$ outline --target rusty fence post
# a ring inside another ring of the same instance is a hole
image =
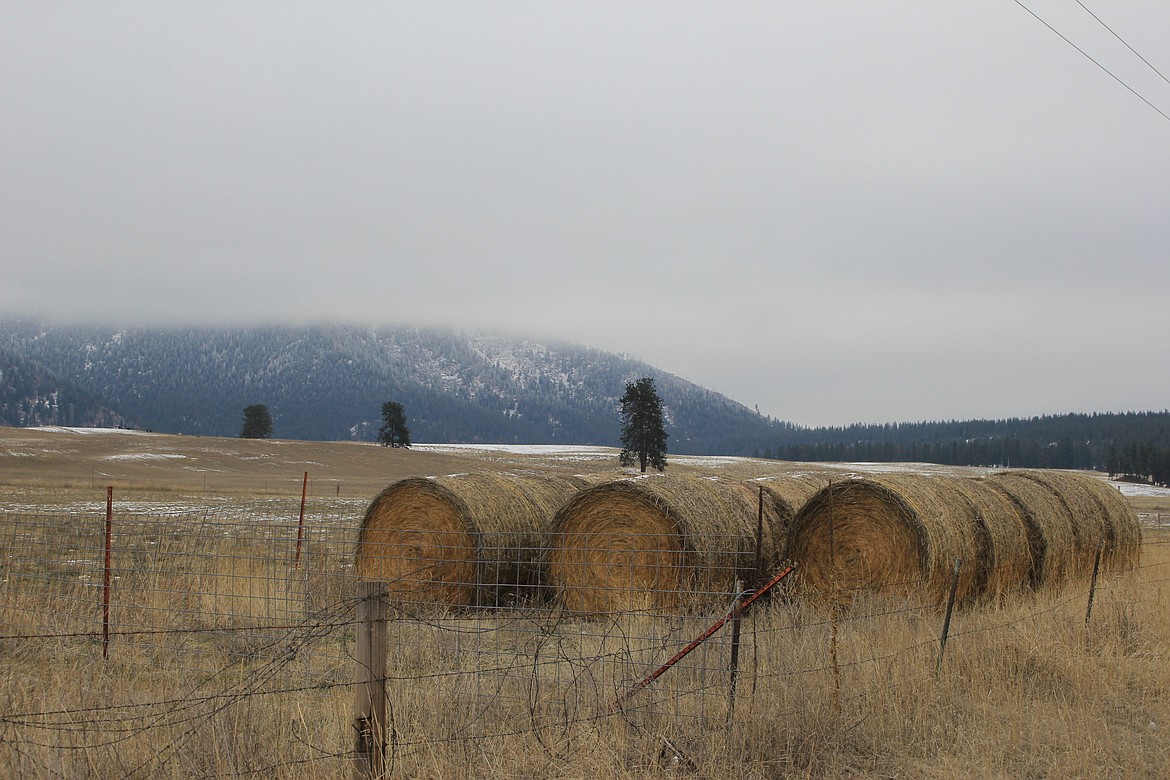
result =
[[[299,565],[302,549],[305,507],[306,503],[308,476],[308,472],[305,471],[303,480],[297,536],[294,564],[294,568]]]
[[[107,493],[104,544],[104,567],[102,605],[102,652],[103,660],[108,660],[110,600],[112,560],[112,525],[113,515],[112,508],[113,486],[107,486]]]

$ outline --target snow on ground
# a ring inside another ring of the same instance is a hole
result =
[[[991,468],[949,466],[929,463],[900,462],[892,463],[868,462],[823,462],[815,464],[821,468],[845,471],[854,474],[872,473],[877,474],[896,474],[953,475],[957,473],[976,473],[981,470],[988,474],[992,472]]]
[[[128,454],[123,454],[106,456],[104,459],[114,461],[136,461],[159,460],[186,459],[186,455],[175,453],[132,453]]]
[[[1110,483],[1119,489],[1122,494],[1126,496],[1165,497],[1170,497],[1170,488],[1138,483],[1122,482],[1114,481]]]
[[[572,461],[599,461],[614,459],[620,451],[616,448],[591,445],[522,445],[500,444],[413,444],[415,450],[449,454],[472,453],[479,454],[495,452],[506,454],[539,456],[553,460]],[[850,474],[884,473],[954,474],[957,468],[924,463],[859,463],[815,463],[816,468],[844,471]],[[694,467],[721,468],[760,460],[744,456],[712,456],[682,455],[667,453],[668,463],[679,463]]]
[[[253,526],[259,523],[297,523],[299,511],[299,497],[246,498],[208,495],[191,501],[161,500],[123,500],[116,497],[113,506],[116,521],[130,521],[140,518],[170,517],[209,523],[230,523]],[[18,498],[9,498],[0,509],[0,515],[7,513],[25,513],[41,516],[80,516],[105,517],[105,500],[84,501],[65,501],[55,504],[47,504],[41,500],[22,501]],[[322,499],[313,497],[307,505],[306,518],[318,522],[351,524],[361,517],[369,501],[363,498]]]
[[[600,460],[612,458],[617,454],[615,448],[587,445],[521,445],[499,444],[413,444],[411,448],[420,451],[450,454],[494,452],[525,455],[537,455],[560,460]]]
[[[523,445],[501,444],[412,444],[414,450],[448,454],[472,453],[479,454],[495,452],[513,455],[531,455],[559,461],[605,461],[617,459],[619,448],[591,445]],[[704,456],[667,454],[668,463],[684,463],[690,466],[716,468],[752,461],[752,458],[736,456]]]
[[[668,453],[667,458],[668,464],[671,462],[683,462],[687,465],[700,467],[719,468],[750,461],[750,458],[734,456],[706,456],[672,455]]]
[[[83,435],[100,434],[148,435],[155,435],[151,432],[134,429],[120,428],[96,428],[53,426],[42,426],[32,429],[37,431],[67,433]]]

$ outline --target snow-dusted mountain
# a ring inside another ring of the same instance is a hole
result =
[[[769,444],[786,424],[770,420],[729,399],[630,358],[574,345],[554,344],[477,333],[403,327],[364,328],[339,325],[318,326],[180,329],[53,326],[20,321],[0,321],[0,347],[91,393],[140,427],[178,433],[231,436],[238,433],[244,406],[265,403],[273,416],[277,438],[372,440],[379,424],[383,401],[403,403],[415,442],[617,444],[618,402],[627,382],[642,376],[654,376],[667,413],[671,453],[748,454]]]
[[[125,424],[125,420],[101,401],[75,383],[56,375],[43,366],[0,347],[0,426],[80,425],[112,427]]]

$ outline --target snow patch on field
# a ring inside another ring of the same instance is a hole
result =
[[[592,445],[523,445],[501,444],[414,444],[413,449],[422,451],[449,454],[479,454],[493,452],[516,455],[533,455],[553,460],[574,461],[600,461],[616,459],[619,452],[618,448]],[[733,456],[696,456],[667,454],[668,462],[680,462],[693,466],[718,468],[750,461],[752,458]]]
[[[82,435],[101,434],[114,434],[148,436],[155,435],[151,432],[122,428],[95,428],[75,427],[53,426],[42,426],[34,429],[39,431],[76,434]]]
[[[980,467],[959,467],[925,463],[887,463],[861,462],[839,463],[828,462],[815,464],[822,468],[846,471],[852,474],[905,474],[944,475],[953,476],[957,473],[969,473],[974,474],[982,471],[989,474],[993,469],[980,469]]]
[[[668,462],[684,462],[688,465],[693,466],[715,468],[727,467],[750,460],[749,458],[733,456],[705,456],[671,455],[667,454],[667,458]]]
[[[1122,494],[1126,496],[1165,497],[1170,497],[1170,488],[1156,486],[1145,484],[1125,482],[1117,482],[1115,481],[1110,483],[1119,489]]]
[[[103,459],[114,461],[138,461],[163,460],[186,459],[186,455],[175,453],[131,453],[127,454],[123,454],[107,456]]]
[[[563,460],[601,460],[615,457],[617,451],[613,448],[588,445],[520,445],[498,444],[414,444],[411,448],[420,451],[450,454],[495,452],[524,455],[536,455]]]

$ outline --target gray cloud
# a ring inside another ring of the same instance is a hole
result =
[[[1160,335],[1170,330],[1164,294],[1170,273],[1170,123],[1016,6],[979,3],[504,3],[0,4],[0,312],[58,319],[192,323],[325,320],[431,323],[510,330],[630,353],[779,417],[808,424],[1166,408],[1170,370],[1158,356]],[[1169,86],[1077,7],[1037,0],[1027,4],[1168,114]],[[1115,30],[1158,66],[1170,8],[1152,1],[1098,9]]]

